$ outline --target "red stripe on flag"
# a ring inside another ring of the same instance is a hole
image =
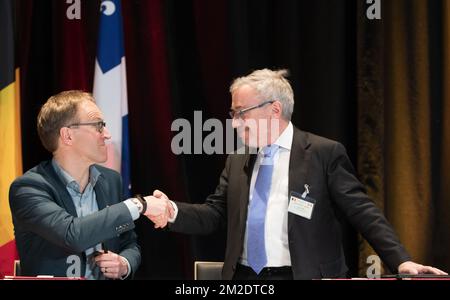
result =
[[[14,260],[18,258],[18,254],[16,248],[15,240],[11,240],[11,241],[1,246],[0,247],[0,278],[4,278],[4,276],[9,275],[13,275],[14,271]]]

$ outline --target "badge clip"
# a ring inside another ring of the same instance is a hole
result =
[[[304,185],[305,190],[301,196],[304,200],[309,193],[310,193],[309,189],[309,185],[307,184]]]

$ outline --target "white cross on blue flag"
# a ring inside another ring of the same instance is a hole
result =
[[[131,192],[130,173],[128,118],[127,88],[125,58],[123,35],[121,7],[120,0],[101,1],[97,56],[95,68],[94,89],[93,94],[96,100],[97,104],[104,114],[105,121],[112,136],[111,141],[108,145],[108,159],[105,165],[121,173],[123,181],[123,190],[125,196],[130,196]]]

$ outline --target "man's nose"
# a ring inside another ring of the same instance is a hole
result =
[[[111,139],[111,135],[109,131],[106,126],[103,128],[103,132],[102,133],[104,138],[108,140]]]

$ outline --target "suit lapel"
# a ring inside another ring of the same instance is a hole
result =
[[[289,164],[289,181],[288,185],[289,189],[289,192],[294,191],[301,194],[304,190],[304,185],[306,180],[308,168],[310,157],[310,152],[308,149],[310,144],[305,133],[295,128],[294,129],[294,133]]]
[[[243,232],[245,232],[246,223],[248,206],[249,200],[249,190],[251,181],[251,177],[256,159],[257,155],[255,154],[246,154],[243,163],[243,167],[242,171],[240,175],[240,182],[246,183],[241,186],[242,188],[239,201],[240,205],[240,224],[242,225],[239,227],[244,229]]]
[[[109,206],[107,202],[106,201],[107,197],[107,193],[106,192],[108,189],[107,182],[104,178],[102,172],[98,178],[98,179],[94,187],[98,209],[99,211]],[[102,247],[103,246],[110,250],[114,250],[113,245],[110,240],[106,240],[102,243]]]
[[[68,213],[76,217],[77,215],[76,209],[72,199],[65,185],[57,174],[52,165],[51,161],[47,161],[43,166],[44,171],[45,170],[44,174],[46,174],[46,178],[49,182],[56,190],[62,203],[61,203]]]
[[[294,127],[294,132],[290,158],[289,165],[289,177],[288,188],[289,198],[292,191],[302,194],[304,190],[304,185],[306,183],[311,152],[308,149],[310,145],[306,134]],[[292,224],[292,222],[288,222],[288,224]]]
[[[103,175],[101,174],[98,178],[97,182],[95,185],[94,190],[96,195],[96,199],[98,207],[99,210],[101,210],[108,206],[105,199],[106,197],[105,189],[106,191],[105,182],[103,179]]]

